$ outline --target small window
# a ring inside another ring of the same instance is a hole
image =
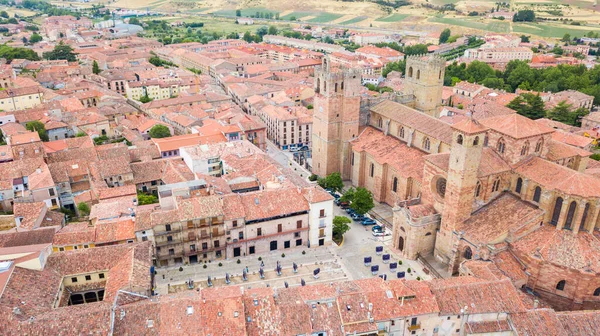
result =
[[[463,143],[463,136],[459,134],[457,137],[457,143],[462,145]]]
[[[556,286],[556,289],[562,291],[564,290],[566,283],[566,281],[564,280],[562,280],[558,282]]]
[[[238,224],[237,220],[234,220],[232,223],[232,225],[233,227],[237,227]]]
[[[374,165],[372,162],[370,165],[370,174],[369,172],[370,177],[373,177],[374,175]]]
[[[280,233],[282,232],[282,224],[278,224],[278,227],[277,232]]]
[[[72,277],[71,280],[72,283],[77,283],[78,281],[77,277]]]
[[[302,227],[302,220],[298,220],[300,221],[297,221],[297,229],[301,229]]]
[[[167,231],[171,231],[171,225],[170,224],[166,224],[165,226],[165,230]]]
[[[105,277],[104,273],[99,273],[98,277],[99,275],[99,279],[104,279]]]
[[[85,278],[86,281],[91,281],[91,275],[86,275]]]
[[[60,252],[65,251],[65,248],[63,247],[59,247],[59,251],[62,251]]]
[[[320,209],[320,213],[319,216],[321,217],[325,217],[325,210],[324,209]]]
[[[257,228],[257,236],[262,236],[262,228]]]

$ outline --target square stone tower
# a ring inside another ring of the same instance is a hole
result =
[[[347,68],[330,64],[328,57],[324,57],[322,65],[315,73],[315,79],[314,86],[315,90],[313,119],[312,152],[312,172],[322,177],[334,172],[340,172],[343,179],[348,179],[350,175],[350,141],[358,135],[359,125],[361,78],[360,70]]]
[[[445,60],[439,56],[433,55],[414,55],[407,57],[406,62],[404,94],[412,94],[415,98],[415,108],[431,116],[439,118],[439,107],[441,106],[445,69]]]

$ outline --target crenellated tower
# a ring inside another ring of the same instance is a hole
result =
[[[406,62],[404,94],[412,94],[415,98],[415,108],[427,114],[437,118],[439,117],[439,107],[441,106],[445,69],[445,60],[439,56],[435,55],[414,55],[407,57]]]
[[[325,176],[334,172],[340,172],[343,179],[348,179],[350,175],[350,142],[354,137],[358,136],[359,124],[361,77],[360,69],[351,69],[331,64],[328,57],[324,57],[321,67],[316,70],[314,84],[315,94],[314,101],[312,147],[312,171],[319,176]]]

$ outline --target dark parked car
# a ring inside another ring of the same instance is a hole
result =
[[[370,218],[366,218],[364,219],[363,219],[361,223],[363,224],[361,225],[372,225],[376,224],[376,221]]]
[[[357,213],[353,213],[351,216],[352,219],[358,222],[360,222],[364,220],[365,219],[364,215],[361,215]]]

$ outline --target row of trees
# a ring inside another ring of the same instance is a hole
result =
[[[517,113],[532,119],[547,118],[571,125],[577,126],[581,126],[581,118],[589,113],[589,111],[583,108],[574,109],[572,105],[564,101],[559,103],[551,109],[547,110],[543,101],[539,94],[529,93],[523,93],[511,101],[507,106],[508,107],[518,112]]]
[[[469,65],[454,63],[446,67],[445,80],[445,85],[452,85],[463,80],[484,85],[489,88],[506,90],[513,93],[517,88],[542,92],[557,92],[567,90],[576,90],[594,96],[594,104],[600,104],[600,66],[589,69],[582,65],[561,65],[554,67],[535,69],[530,67],[526,61],[513,60],[508,63],[504,71],[495,70],[485,63],[473,60]]]

